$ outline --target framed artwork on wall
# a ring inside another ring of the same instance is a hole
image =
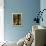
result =
[[[13,25],[17,26],[18,25],[22,25],[22,13],[12,13],[12,21]]]

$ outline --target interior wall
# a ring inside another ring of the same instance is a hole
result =
[[[46,10],[43,12],[42,18],[43,16],[43,21],[44,22],[40,21],[40,25],[44,26],[45,28],[46,26]],[[46,0],[40,0],[40,10],[43,11],[41,10],[46,9],[46,4]],[[45,40],[45,45],[46,43],[46,38]],[[46,37],[46,34],[45,35]]]
[[[46,27],[46,10],[43,12],[42,18],[43,16],[43,23],[41,20],[40,25],[42,25]],[[44,9],[46,9],[46,4],[46,0],[41,0],[40,3],[40,7],[41,11]]]
[[[37,13],[40,9],[40,0],[9,0],[11,1],[7,0],[4,0],[4,34],[5,38],[4,36],[5,40],[10,41],[15,41],[15,42],[19,40],[20,38],[25,37],[25,36],[28,32],[32,30],[32,25],[34,24],[35,26],[35,22],[33,22],[34,17],[38,16],[36,15],[36,11]],[[14,27],[12,25],[12,13],[19,13],[17,12],[22,13],[22,26]]]

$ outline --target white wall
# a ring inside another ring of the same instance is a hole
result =
[[[0,42],[4,41],[4,0],[0,0]]]

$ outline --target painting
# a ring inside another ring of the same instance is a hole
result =
[[[20,13],[13,13],[12,15],[13,25],[21,25],[21,18],[22,14]]]

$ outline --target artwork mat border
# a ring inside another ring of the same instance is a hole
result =
[[[22,13],[12,13],[12,26],[17,27],[19,27],[23,25],[23,18],[22,20],[23,16],[22,18]],[[21,25],[13,25],[13,14],[21,14]]]

